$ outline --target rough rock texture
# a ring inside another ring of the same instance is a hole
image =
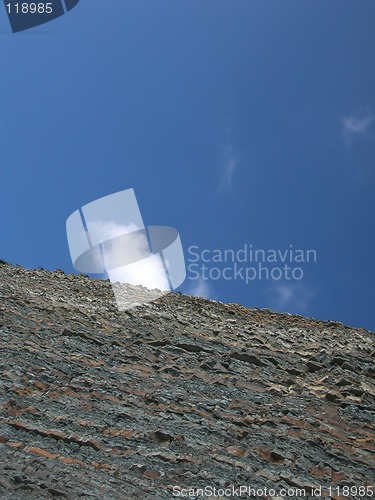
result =
[[[242,498],[301,498],[302,493],[292,489],[303,489],[305,498],[316,498],[311,490],[322,485],[324,494],[333,498],[372,498],[371,487],[364,491],[356,488],[375,484],[375,435],[374,334],[362,329],[350,328],[336,322],[326,322],[174,294],[167,295],[152,303],[121,313],[116,310],[110,283],[57,271],[29,270],[0,263],[0,337],[1,341],[0,430],[0,499],[44,498],[153,499],[177,498],[174,487],[224,489],[245,485],[258,491]],[[289,488],[289,496],[281,490]]]

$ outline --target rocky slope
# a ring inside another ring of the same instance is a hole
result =
[[[322,487],[322,494],[336,498],[371,498],[375,479],[375,434],[374,333],[333,322],[326,322],[174,294],[167,295],[152,303],[121,313],[116,310],[110,283],[57,271],[29,270],[0,263],[0,334],[1,348],[0,423],[0,499],[46,498],[155,499],[193,497],[193,489],[206,487],[206,498],[238,498],[239,486],[249,488],[242,498],[318,498],[316,488]]]

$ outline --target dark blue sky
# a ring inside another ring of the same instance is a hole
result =
[[[0,258],[27,267],[61,268],[74,273],[66,240],[65,221],[74,210],[95,199],[126,188],[134,188],[146,225],[168,225],[178,228],[187,258],[191,244],[203,249],[241,249],[247,244],[259,249],[316,249],[318,262],[304,264],[302,280],[256,280],[246,285],[243,280],[187,280],[180,290],[221,300],[338,321],[375,330],[374,306],[375,254],[374,216],[375,168],[375,4],[373,0],[194,0],[82,0],[71,12],[52,22],[29,31],[12,34],[5,11],[0,9],[1,111]]]

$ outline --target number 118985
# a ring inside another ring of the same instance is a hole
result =
[[[44,3],[27,3],[17,3],[13,4],[9,3],[6,6],[8,13],[25,14],[31,13],[32,14],[51,14],[53,11],[52,6],[52,2]]]

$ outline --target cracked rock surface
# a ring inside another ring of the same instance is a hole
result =
[[[327,498],[371,498],[375,480],[375,356],[374,333],[335,322],[327,322],[175,294],[166,295],[151,303],[122,312],[117,311],[110,282],[94,280],[82,275],[66,275],[61,271],[27,270],[1,262],[0,267],[0,425],[0,499],[88,498],[99,499],[158,499],[177,498],[175,488],[225,488],[245,485],[259,491],[243,498],[301,498],[300,494],[281,497],[279,492],[286,489],[302,489],[305,498],[314,498],[312,489],[321,487]],[[356,494],[358,486],[366,486],[366,493]],[[351,494],[345,495],[343,487],[352,487]]]

